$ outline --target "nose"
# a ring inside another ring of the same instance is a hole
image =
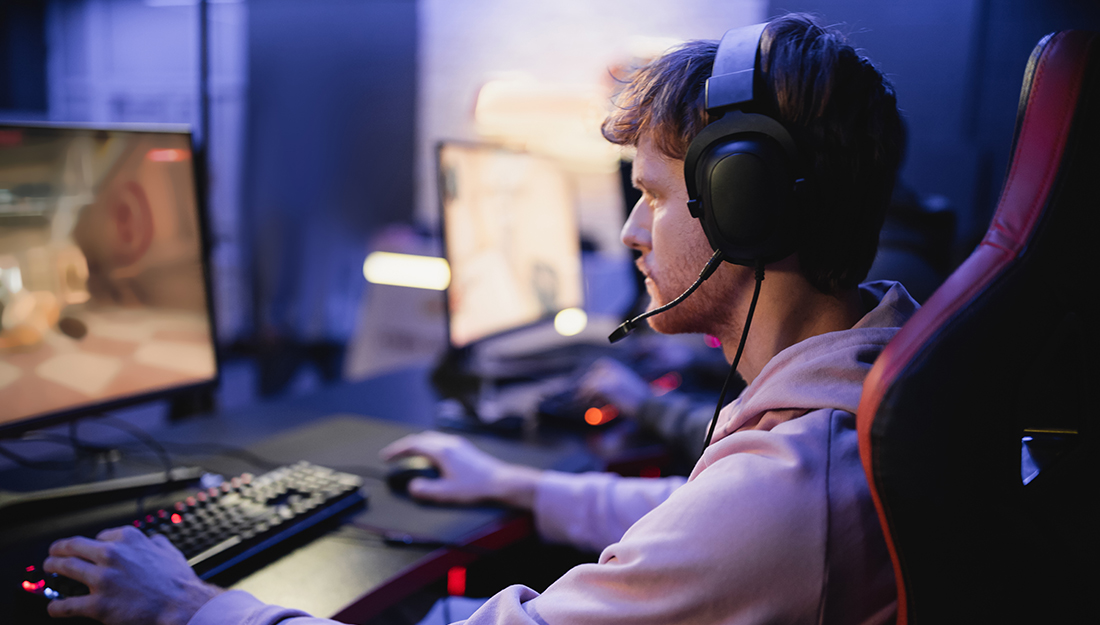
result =
[[[643,253],[651,249],[652,245],[651,229],[652,225],[652,210],[644,195],[633,207],[621,231],[620,239],[626,246]]]

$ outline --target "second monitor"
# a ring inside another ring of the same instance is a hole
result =
[[[584,288],[574,188],[568,176],[555,162],[529,153],[485,144],[445,142],[438,147],[439,182],[446,257],[450,265],[451,279],[448,291],[449,334],[451,345],[457,348],[550,318],[564,309],[581,307],[584,302]]]

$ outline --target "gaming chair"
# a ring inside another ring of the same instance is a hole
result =
[[[1098,286],[1097,255],[1100,242],[1100,34],[1065,30],[1042,38],[1029,60],[1020,99],[1010,165],[995,216],[981,244],[886,347],[867,378],[857,417],[862,458],[893,561],[899,591],[898,623],[1099,623],[1100,603],[1093,598],[1100,579],[1100,484],[1097,399],[1088,392],[1100,379],[1100,313],[1087,294]]]

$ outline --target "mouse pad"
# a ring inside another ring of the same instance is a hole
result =
[[[370,496],[367,508],[355,518],[356,522],[387,532],[406,534],[419,540],[437,541],[441,543],[458,543],[508,514],[507,508],[493,505],[469,506],[446,506],[423,503],[390,493],[384,481],[386,465],[379,457],[379,451],[391,442],[422,429],[398,423],[354,415],[339,414],[287,431],[249,447],[250,451],[264,458],[285,464],[303,460],[365,477],[364,491]],[[587,451],[580,440],[546,444],[464,435],[481,449],[503,460],[540,468],[574,472],[598,469],[597,461]]]

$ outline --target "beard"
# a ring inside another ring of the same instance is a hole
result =
[[[653,330],[662,334],[707,333],[714,334],[716,328],[728,323],[732,307],[728,280],[718,274],[724,273],[722,267],[693,293],[679,304],[668,310],[648,318],[648,323]],[[646,285],[650,298],[650,304],[647,310],[652,310],[670,302],[687,290],[698,276],[678,271],[676,276],[669,276],[668,280],[647,279]]]

